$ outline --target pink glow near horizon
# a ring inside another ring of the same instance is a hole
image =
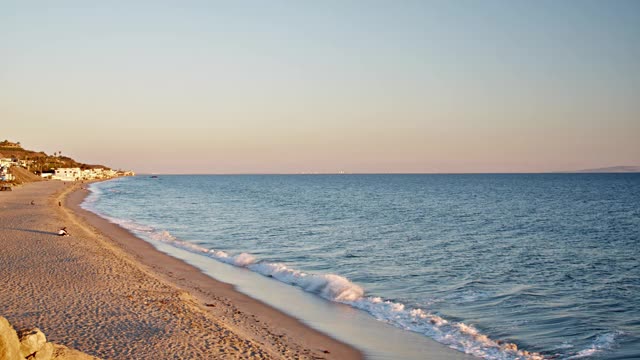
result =
[[[48,8],[15,3],[0,14],[0,136],[49,153],[60,150],[80,161],[154,173],[374,173],[539,172],[640,164],[640,76],[639,13],[637,2],[593,3],[589,6],[536,2],[520,6],[500,1],[459,6],[452,3],[304,4],[293,2],[281,8],[256,2],[252,13],[241,6],[188,4],[178,9],[161,6],[153,2],[119,6],[78,4]]]

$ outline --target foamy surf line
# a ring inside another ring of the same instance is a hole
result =
[[[391,302],[378,297],[367,297],[363,288],[353,283],[346,278],[336,274],[311,274],[290,268],[281,263],[271,263],[259,261],[253,256],[247,253],[231,255],[223,251],[209,249],[177,239],[168,232],[160,230],[129,220],[115,218],[99,213],[90,205],[92,201],[81,204],[84,209],[95,213],[113,223],[125,228],[144,240],[159,241],[190,252],[201,254],[224,263],[247,269],[287,284],[299,287],[306,291],[320,296],[328,300],[349,305],[367,312],[376,318],[400,328],[424,334],[459,351],[489,359],[543,359],[539,355],[520,350],[514,344],[494,342],[475,329],[462,323],[451,323],[442,318],[419,309],[406,308],[403,304]]]
[[[272,263],[260,260],[245,252],[233,255],[223,251],[207,248],[178,239],[167,231],[157,229],[131,220],[114,218],[97,211],[93,206],[103,192],[93,186],[89,188],[92,192],[81,205],[83,209],[93,212],[109,221],[126,229],[145,241],[159,241],[180,249],[207,256],[220,262],[247,269],[262,275],[299,288],[333,302],[345,304],[364,311],[378,320],[399,328],[424,335],[453,349],[485,359],[507,360],[524,359],[536,360],[548,358],[540,354],[519,349],[516,344],[491,339],[472,326],[459,322],[450,321],[422,309],[409,307],[404,304],[387,300],[374,296],[367,296],[364,289],[343,276],[332,274],[312,274],[293,269],[282,263]],[[591,347],[574,353],[569,359],[586,358],[610,349],[615,345],[615,339],[620,333],[600,335]],[[549,358],[558,358],[556,355]]]

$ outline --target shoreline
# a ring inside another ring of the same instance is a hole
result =
[[[298,320],[272,307],[235,290],[233,286],[209,277],[195,267],[158,250],[151,244],[137,237],[129,231],[116,224],[112,223],[96,214],[81,208],[81,204],[90,192],[85,189],[75,189],[63,195],[63,205],[87,223],[98,230],[129,255],[134,257],[136,262],[149,270],[163,281],[187,292],[197,299],[202,309],[224,318],[230,315],[235,326],[248,327],[242,330],[250,333],[252,325],[242,324],[243,320],[235,319],[239,316],[253,317],[250,322],[268,324],[273,327],[268,334],[260,334],[260,341],[271,341],[275,347],[282,347],[280,339],[284,337],[307,348],[315,349],[323,358],[350,359],[356,360],[365,358],[358,350],[309,327]]]
[[[345,304],[330,301],[301,289],[252,271],[213,259],[196,251],[191,251],[154,239],[139,237],[124,226],[114,224],[89,210],[85,210],[79,207],[81,199],[75,203],[77,208],[127,233],[147,247],[182,264],[187,264],[206,278],[205,281],[214,281],[230,287],[234,291],[274,310],[288,318],[292,318],[308,327],[359,351],[361,358],[374,359],[387,359],[392,358],[409,360],[428,359],[475,359],[473,356],[452,348],[420,333],[406,330],[377,319],[369,313]],[[208,303],[206,298],[198,297],[203,305]]]
[[[0,216],[0,241],[10,245],[0,256],[8,273],[7,289],[0,291],[0,314],[20,325],[40,326],[53,340],[103,358],[153,358],[170,357],[177,354],[191,358],[257,358],[364,359],[362,352],[306,325],[296,318],[235,290],[233,286],[213,279],[195,267],[162,252],[123,228],[81,208],[80,204],[89,193],[78,184],[44,182],[23,185],[4,199],[0,198],[0,207],[12,210]],[[36,252],[43,253],[58,266],[51,270],[51,263],[30,259],[32,274],[19,273],[25,256],[37,257]],[[36,303],[15,293],[30,285],[29,295],[47,299]],[[56,223],[65,224],[71,233],[70,237],[55,237]],[[28,205],[28,198],[34,198],[38,207]]]

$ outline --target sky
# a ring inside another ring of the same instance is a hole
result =
[[[0,1],[0,138],[20,142],[27,148],[52,153],[57,150],[80,161],[148,173],[423,173],[559,171],[622,165],[640,165],[640,0],[466,1],[162,1]]]

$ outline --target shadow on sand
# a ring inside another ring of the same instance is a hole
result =
[[[28,232],[42,234],[49,235],[53,235],[58,236],[58,234],[57,232],[53,232],[37,230],[30,229],[14,228],[2,228],[2,230],[10,230]]]

